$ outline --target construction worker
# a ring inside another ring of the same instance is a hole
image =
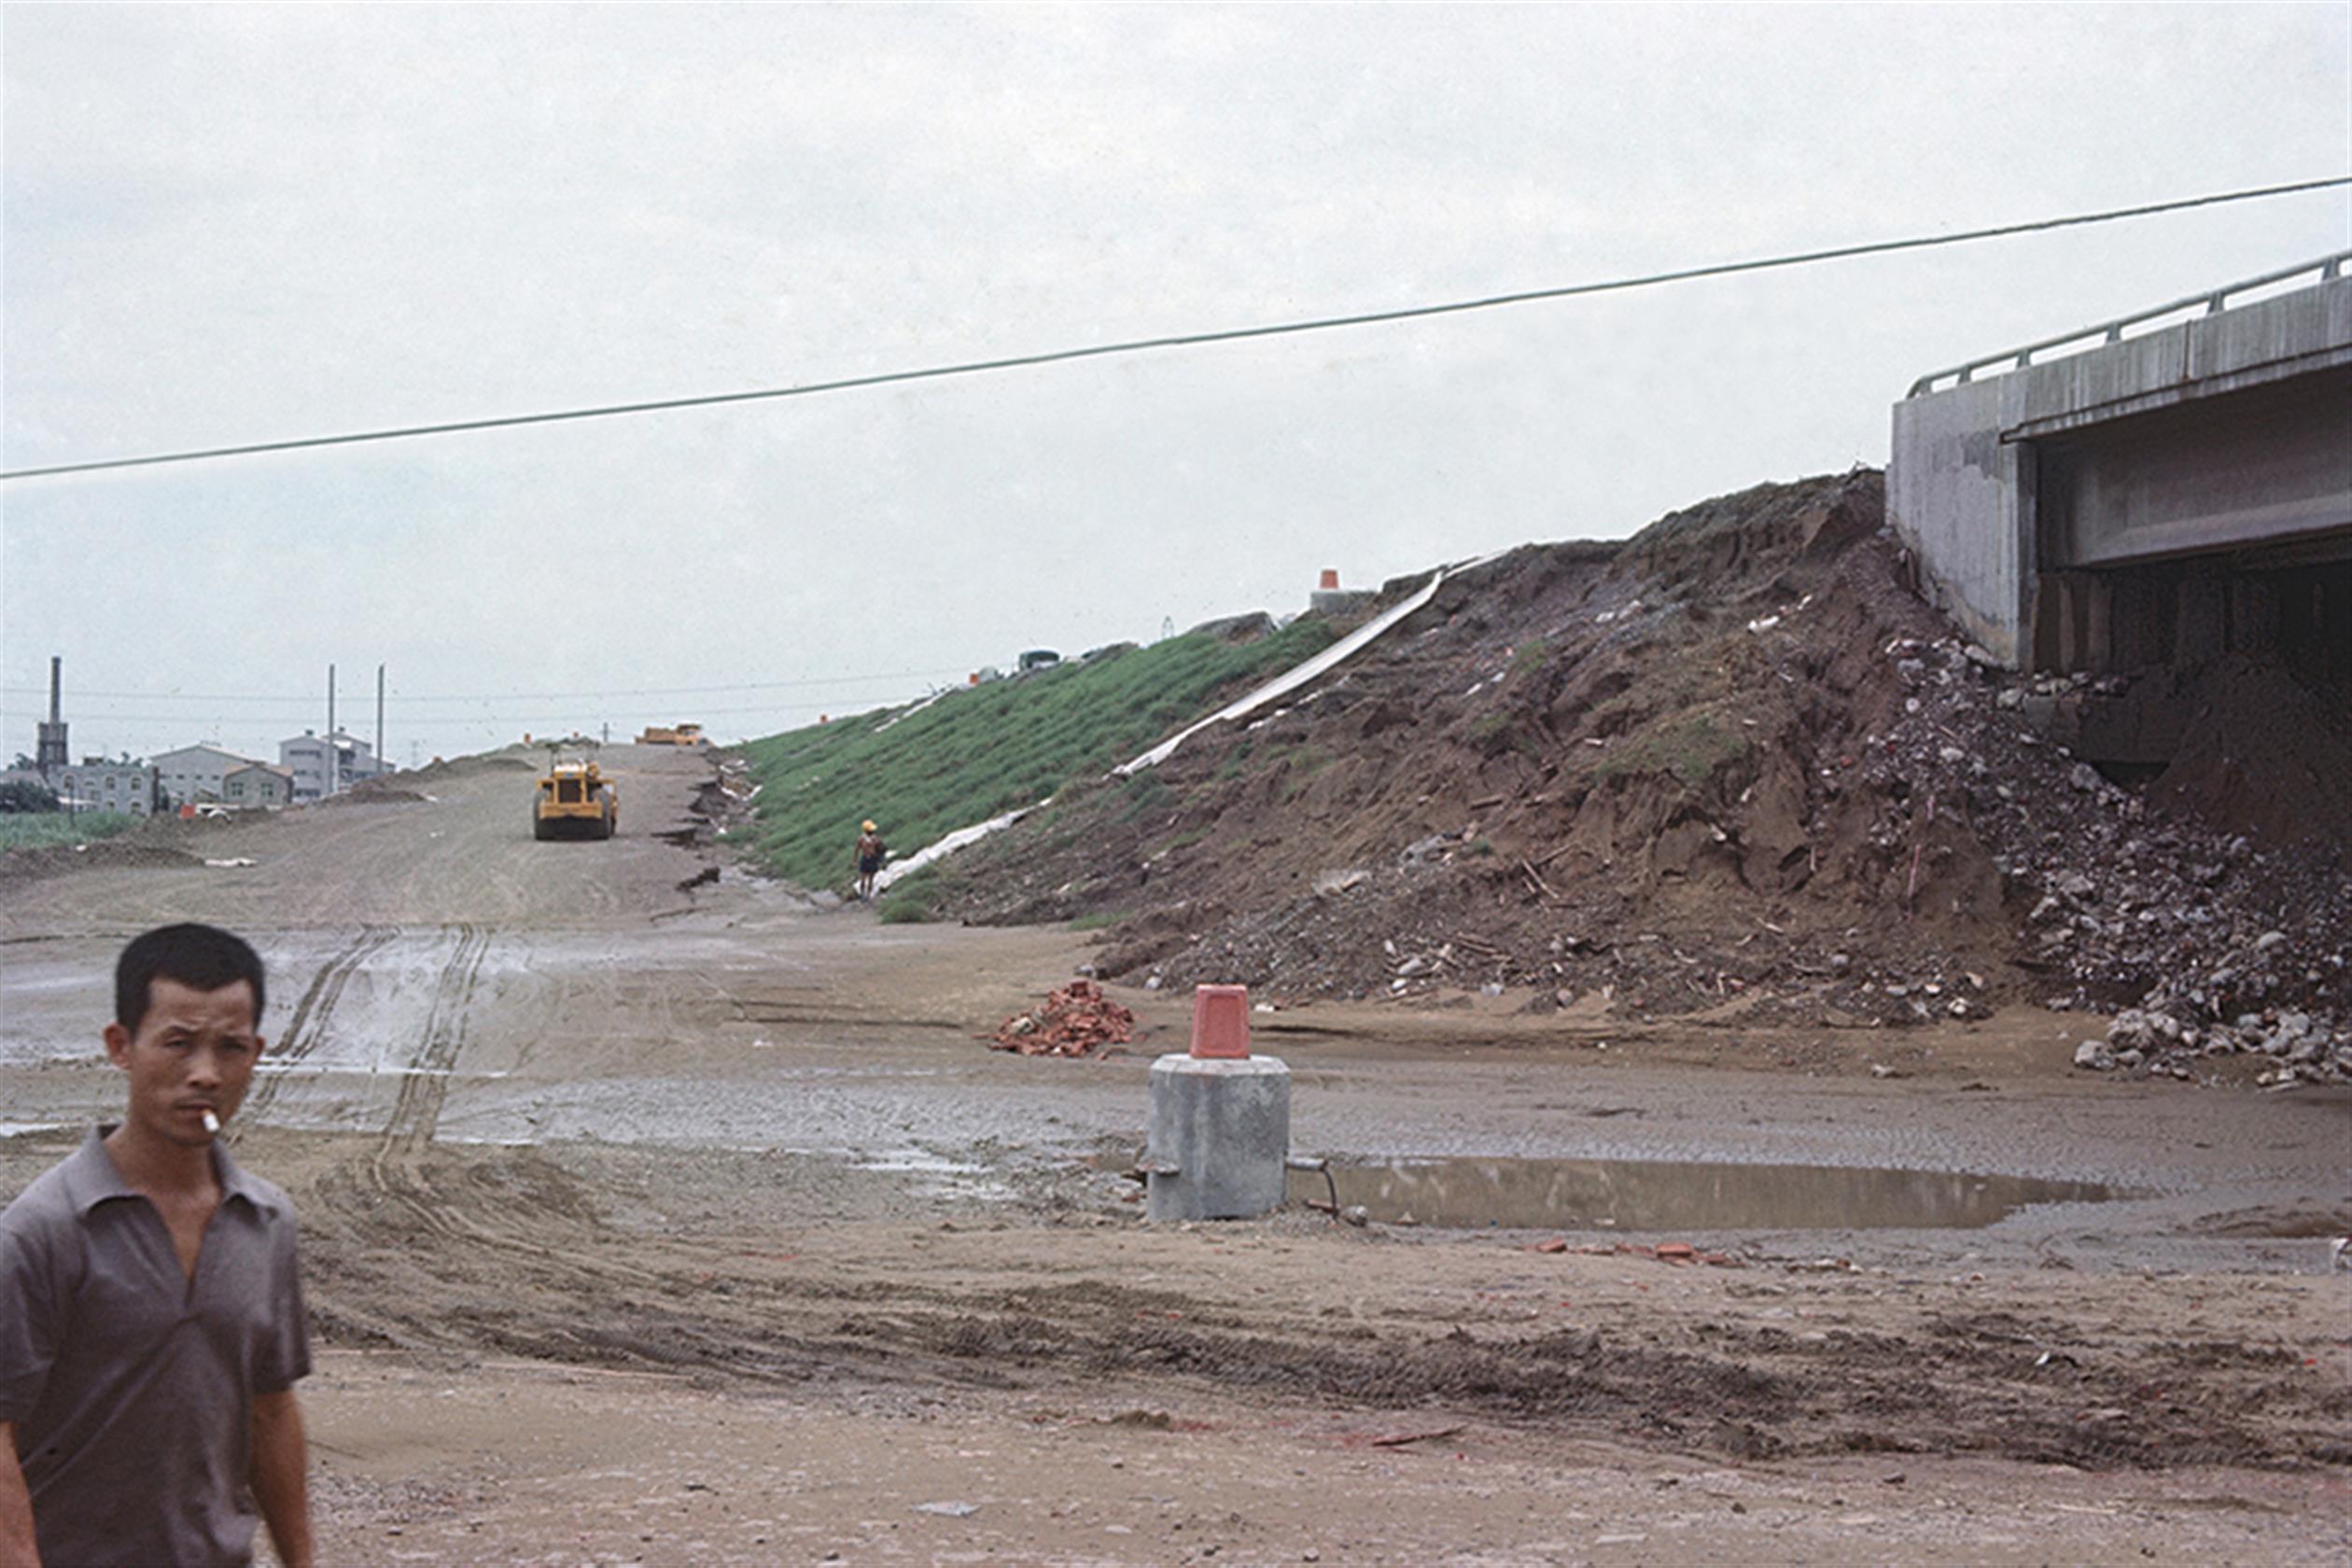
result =
[[[878,833],[876,823],[869,819],[861,823],[861,833],[856,843],[855,857],[857,872],[856,894],[861,901],[872,901],[875,875],[882,868],[888,854],[887,847]]]

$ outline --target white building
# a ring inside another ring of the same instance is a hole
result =
[[[391,764],[373,756],[369,743],[340,730],[326,737],[306,730],[303,735],[281,741],[279,764],[291,775],[294,801],[311,802],[349,788],[353,784],[396,771]]]
[[[259,808],[287,805],[293,801],[294,777],[289,769],[273,764],[257,762],[230,771],[224,776],[222,802],[234,808]]]
[[[152,763],[164,802],[172,807],[197,803],[217,803],[224,800],[225,776],[231,771],[251,765],[255,761],[204,743],[158,754]]]
[[[151,814],[156,806],[157,769],[145,763],[91,758],[54,771],[49,782],[66,810],[116,812],[142,816]]]
[[[0,784],[21,783],[35,785],[58,797],[62,807],[69,811],[112,811],[142,816],[152,814],[157,805],[154,769],[143,763],[89,759],[79,765],[68,763],[45,773],[35,767],[18,767],[0,772]]]

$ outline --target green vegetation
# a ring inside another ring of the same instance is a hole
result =
[[[1481,715],[1469,724],[1467,734],[1472,740],[1482,745],[1501,735],[1516,721],[1516,714],[1506,709],[1495,709]]]
[[[1087,663],[1069,663],[1010,680],[955,690],[931,703],[861,715],[755,741],[744,749],[761,790],[753,826],[738,833],[771,870],[805,887],[845,886],[854,875],[849,855],[861,819],[874,819],[897,853],[909,854],[948,833],[1042,801],[1071,780],[1098,776],[1211,710],[1216,699],[1313,655],[1336,636],[1326,622],[1312,618],[1247,644],[1189,635]],[[1172,804],[1163,781],[1147,774],[1123,786],[1137,815]],[[922,918],[887,914],[911,885],[895,886],[884,904],[886,918]]]
[[[1295,801],[1310,783],[1315,776],[1327,767],[1336,760],[1331,754],[1313,749],[1303,749],[1292,754],[1287,763],[1287,773],[1283,797],[1285,804]]]
[[[51,813],[60,811],[63,807],[56,794],[45,785],[32,780],[13,780],[0,784],[0,813]]]
[[[0,815],[0,849],[35,848],[90,842],[119,834],[139,824],[144,819],[136,815],[112,812],[13,812]]]
[[[1213,824],[1210,822],[1204,822],[1179,834],[1159,847],[1155,855],[1169,853],[1190,847],[1202,841],[1208,837]]]
[[[1121,788],[1126,802],[1119,814],[1121,821],[1130,821],[1142,815],[1169,809],[1172,793],[1155,767],[1144,770],[1128,777]]]
[[[1499,707],[1471,721],[1464,732],[1469,739],[1485,756],[1493,757],[1507,751],[1516,751],[1541,761],[1544,754],[1541,738],[1518,710]]]
[[[1620,739],[1592,766],[1595,777],[1672,773],[1687,787],[1697,790],[1722,768],[1746,754],[1750,743],[1737,725],[1717,713],[1671,713]]]
[[[1511,667],[1513,676],[1523,676],[1541,667],[1548,653],[1548,645],[1546,639],[1538,637],[1519,644],[1514,650]]]
[[[928,865],[897,882],[879,897],[879,919],[883,924],[926,923],[937,917],[936,904],[942,890],[934,867]]]

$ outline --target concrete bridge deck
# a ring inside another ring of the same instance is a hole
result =
[[[1891,522],[1917,555],[1930,594],[1995,656],[2018,667],[2104,669],[2186,660],[2316,632],[2352,646],[2352,250],[1923,377],[1894,409],[1888,490]]]

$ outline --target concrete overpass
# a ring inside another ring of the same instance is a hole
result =
[[[1895,408],[1887,489],[1891,523],[1917,557],[1925,589],[1997,658],[2013,666],[2053,671],[2192,668],[2232,651],[2275,657],[2329,679],[2352,678],[2352,284],[2350,250],[1925,376]]]

